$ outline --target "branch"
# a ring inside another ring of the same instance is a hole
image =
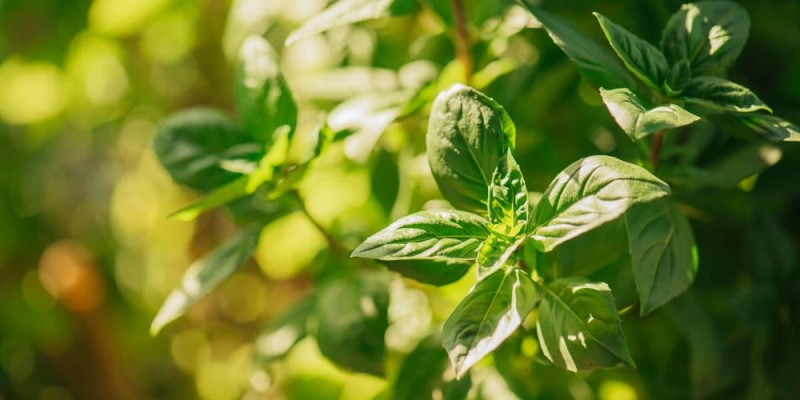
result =
[[[462,0],[451,0],[452,9],[456,32],[455,41],[457,57],[462,64],[464,70],[464,74],[467,85],[471,79],[473,71],[473,63],[471,53],[471,40],[467,25],[466,13],[463,5]]]

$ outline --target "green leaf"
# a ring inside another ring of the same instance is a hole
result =
[[[357,276],[338,277],[324,284],[320,290],[317,307],[319,318],[317,336],[320,351],[326,357],[340,366],[351,370],[380,376],[384,371],[383,362],[385,351],[384,335],[389,323],[388,318],[389,295],[388,291],[389,279],[385,273],[363,271]]]
[[[479,280],[493,273],[497,270],[504,267],[515,264],[517,260],[515,253],[518,248],[525,242],[526,237],[522,236],[518,238],[509,237],[504,235],[491,232],[486,240],[479,248],[477,260],[478,268],[478,278]]]
[[[516,330],[528,314],[532,311],[539,299],[539,294],[529,276],[518,268],[510,270],[500,270],[478,282],[459,304],[445,323],[442,331],[443,345],[449,356],[457,377],[463,376],[470,368],[500,345],[504,340]]]
[[[617,123],[630,138],[635,141],[643,138],[655,132],[666,129],[671,129],[697,122],[700,118],[676,104],[668,104],[655,107],[649,107],[644,100],[627,88],[608,90],[601,88],[600,93],[607,108]]]
[[[235,96],[237,108],[244,127],[250,134],[267,147],[272,143],[274,136],[279,129],[288,129],[283,127],[288,127],[290,138],[297,122],[297,108],[290,91],[284,79],[279,70],[277,56],[268,42],[260,36],[254,35],[246,38],[240,49],[235,79]]]
[[[502,157],[493,173],[488,192],[488,213],[491,230],[513,238],[521,232],[525,232],[528,219],[528,194],[524,178],[517,163],[509,149],[504,157]]]
[[[316,299],[313,295],[309,295],[293,305],[276,319],[264,327],[255,340],[254,345],[255,358],[258,363],[268,363],[283,358],[294,346],[298,342],[307,335],[307,326],[309,318],[316,309]]]
[[[394,16],[409,14],[414,10],[415,4],[414,0],[338,0],[325,10],[317,14],[289,35],[286,40],[286,44],[290,45],[298,40],[339,27],[365,21]]]
[[[800,142],[800,127],[779,117],[763,113],[740,113],[728,112],[723,114],[712,115],[711,120],[714,124],[720,127],[724,132],[753,140],[755,139],[768,140],[775,142],[785,141],[794,142]]]
[[[547,189],[534,211],[532,220],[534,228],[531,237],[540,251],[550,251],[562,243],[619,217],[632,205],[650,201],[666,196],[671,192],[668,185],[641,167],[607,156],[591,156],[577,161],[560,173]]]
[[[682,59],[674,64],[671,68],[664,84],[664,88],[667,95],[672,97],[680,95],[689,83],[691,76],[691,71],[689,62],[685,59]]]
[[[661,84],[665,82],[669,67],[665,58],[659,49],[611,21],[599,13],[594,13],[611,46],[630,71],[641,80],[656,90],[661,90]]]
[[[243,263],[249,259],[255,249],[260,235],[261,225],[258,225],[242,232],[219,247],[207,256],[193,263],[185,272],[181,282],[181,286],[170,293],[152,323],[150,328],[151,334],[155,335],[167,324],[184,314],[190,306],[233,274]]]
[[[635,84],[623,65],[605,48],[601,46],[590,37],[581,31],[568,20],[556,15],[551,14],[530,4],[530,0],[520,2],[541,24],[555,44],[560,47],[575,65],[582,76],[595,87],[629,87]]]
[[[505,156],[508,149],[514,147],[516,132],[513,122],[503,108],[492,99],[473,89],[460,84],[456,84],[437,96],[432,108],[426,137],[427,153],[432,173],[444,197],[457,208],[485,215],[487,211],[487,195],[491,180],[492,174],[501,158]]]
[[[165,120],[159,127],[153,142],[155,152],[160,162],[176,182],[196,190],[206,192],[235,180],[242,175],[224,168],[225,162],[238,161],[254,163],[263,155],[262,146],[255,142],[228,117],[220,111],[204,108],[195,108],[176,113]]]
[[[743,113],[748,113],[758,111],[762,111],[773,112],[770,108],[749,89],[736,83],[719,78],[713,77],[699,77],[691,79],[683,92],[683,99],[689,102],[695,103],[715,111],[731,111]]]
[[[622,364],[635,367],[629,352],[615,304],[614,298],[607,284],[600,282],[594,283],[582,278],[565,278],[553,282],[544,289],[544,295],[539,308],[539,314],[536,326],[540,349],[546,358],[555,364],[573,372],[618,366]]]
[[[629,244],[634,276],[640,299],[640,314],[644,315],[663,305],[687,289],[693,281],[698,267],[695,241],[690,225],[680,209],[667,197],[645,204],[641,204],[631,208],[626,214]]]
[[[440,398],[446,400],[464,399],[471,386],[471,380],[467,374],[467,379],[454,380],[448,370],[448,357],[442,346],[441,334],[436,333],[429,336],[420,341],[412,351],[404,358],[396,377],[392,383],[392,400],[431,400]],[[441,397],[435,395],[438,391]]]
[[[382,260],[432,260],[474,261],[478,248],[488,234],[484,219],[474,214],[455,210],[426,210],[403,217],[367,239],[352,252],[351,257],[358,257]]]
[[[738,57],[747,41],[750,25],[750,21],[746,11],[734,2],[724,1],[703,1],[695,3],[685,4],[670,18],[662,35],[661,48],[670,63],[675,63],[682,59],[690,60],[693,76],[710,75],[723,75]]]
[[[743,180],[761,172],[774,165],[782,158],[782,151],[777,145],[769,143],[753,143],[741,142],[745,144],[732,151],[722,154],[720,158],[714,160],[710,163],[699,166],[691,164],[677,167],[670,171],[670,181],[677,181],[686,186],[722,188],[734,188]]]
[[[464,276],[473,264],[474,260],[467,261],[453,260],[438,260],[415,259],[409,260],[380,261],[391,270],[399,273],[405,277],[416,280],[423,283],[439,286],[455,282]]]

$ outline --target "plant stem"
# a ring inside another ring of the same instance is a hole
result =
[[[471,53],[471,41],[467,25],[466,13],[463,5],[462,0],[451,0],[454,21],[456,32],[455,41],[457,56],[463,67],[467,85],[471,79],[473,71],[473,63]]]
[[[291,193],[298,203],[303,213],[316,229],[322,234],[335,257],[342,259],[346,259],[345,255],[346,253],[343,246],[338,241],[315,217],[310,214],[301,195],[298,190],[293,190]]]
[[[664,131],[658,131],[653,134],[653,137],[650,154],[650,162],[653,167],[654,172],[658,171],[660,163],[660,155],[663,141]]]

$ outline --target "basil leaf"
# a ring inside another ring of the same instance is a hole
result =
[[[478,269],[478,280],[482,279],[499,269],[516,263],[515,251],[526,241],[524,236],[515,240],[507,236],[491,232],[488,238],[481,246],[479,250],[477,259]]]
[[[750,27],[750,21],[746,11],[734,2],[726,1],[703,1],[695,3],[685,4],[669,20],[662,34],[661,48],[670,63],[675,63],[682,59],[690,60],[693,76],[708,75],[723,75],[738,57],[747,41]]]
[[[286,44],[290,45],[298,40],[342,26],[370,20],[393,16],[398,16],[408,14],[414,10],[415,4],[414,0],[339,0],[323,11],[317,14],[289,35],[286,40]]]
[[[678,207],[666,197],[646,204],[641,204],[631,208],[626,214],[630,253],[632,260],[634,276],[640,299],[640,314],[644,315],[661,306],[687,289],[693,281],[698,267],[695,241],[691,228],[686,218]]]
[[[734,135],[753,140],[769,140],[775,142],[783,141],[796,142],[800,141],[800,127],[779,117],[759,112],[751,113],[743,113],[727,112],[722,114],[714,114],[709,116],[712,122],[726,132]]]
[[[537,304],[540,296],[529,276],[518,268],[510,270],[500,270],[477,283],[459,304],[445,323],[442,331],[443,345],[449,356],[457,377],[463,376],[470,368],[496,348],[519,327],[521,323]]]
[[[387,268],[398,273],[408,278],[416,280],[420,282],[437,286],[445,285],[456,281],[463,277],[474,263],[474,259],[469,261],[453,260],[440,260],[414,259],[412,260],[407,260],[381,261]]]
[[[691,124],[695,122],[701,118],[675,104],[667,104],[652,108],[646,105],[645,101],[627,88],[607,90],[601,88],[600,93],[608,110],[622,130],[634,141],[641,139],[655,132],[666,129],[671,129]]]
[[[521,232],[525,232],[528,219],[528,194],[524,178],[517,163],[509,149],[506,154],[499,162],[493,173],[488,192],[488,210],[490,229],[507,236],[514,237]]]
[[[503,108],[497,102],[474,89],[459,84],[455,84],[437,96],[432,108],[426,137],[427,153],[432,173],[444,197],[457,208],[485,215],[487,211],[487,193],[492,174],[501,158],[505,156],[508,149],[514,147],[516,132],[513,122]]]
[[[368,238],[352,252],[351,257],[358,257],[382,260],[432,260],[443,261],[447,260],[472,262],[476,258],[478,248],[488,235],[484,219],[474,214],[455,210],[430,210],[415,213],[397,220],[386,228]]]
[[[307,325],[310,317],[316,309],[317,300],[313,295],[309,295],[293,305],[281,315],[263,328],[254,342],[255,360],[260,363],[268,363],[285,357],[294,346],[307,335]]]
[[[661,84],[665,81],[669,68],[666,59],[659,49],[611,21],[599,13],[594,13],[611,46],[629,70],[637,77],[655,90],[661,90]]]
[[[611,221],[620,216],[632,205],[649,201],[669,195],[670,189],[668,185],[641,167],[607,156],[591,156],[577,161],[561,172],[549,186],[534,211],[532,220],[534,228],[531,237],[539,250],[547,252],[564,242]]]
[[[539,314],[536,326],[540,349],[546,358],[555,364],[572,372],[619,366],[620,364],[636,367],[629,352],[611,291],[607,284],[600,282],[594,283],[582,278],[566,278],[554,281],[544,289],[544,295],[539,308]]]
[[[388,290],[389,280],[387,274],[375,272],[363,272],[359,275],[338,277],[326,283],[320,288],[317,308],[319,317],[317,335],[320,352],[334,363],[351,370],[380,376],[384,369],[383,365],[385,352],[385,332],[389,325],[388,316],[389,297]]]
[[[556,15],[551,14],[538,7],[532,6],[530,1],[522,1],[523,6],[539,21],[554,43],[559,46],[576,66],[579,72],[588,82],[596,87],[617,87],[634,86],[634,82],[625,68],[607,49],[600,46],[590,37],[581,31],[568,20]]]
[[[171,116],[160,125],[153,142],[155,153],[162,165],[176,182],[196,190],[206,192],[234,180],[242,174],[223,168],[225,163],[231,161],[241,161],[254,163],[263,155],[262,146],[253,140],[228,117],[220,111],[204,108],[194,108],[177,113]]]
[[[150,333],[155,335],[166,325],[184,314],[190,306],[233,274],[243,263],[249,259],[255,249],[260,235],[261,224],[244,231],[220,246],[207,256],[193,263],[186,271],[183,276],[180,287],[173,290],[169,295],[151,324]]]
[[[437,333],[429,336],[420,341],[412,351],[404,358],[396,377],[392,383],[392,400],[403,400],[464,399],[471,386],[471,380],[468,374],[465,379],[455,380],[449,371],[447,354],[442,347],[441,335]],[[439,392],[440,396],[436,396],[434,392]]]
[[[244,128],[264,146],[269,147],[279,129],[289,129],[290,139],[297,122],[297,108],[291,93],[283,77],[280,72],[276,54],[268,42],[260,36],[254,35],[246,38],[241,46],[235,74],[235,98],[238,111]]]
[[[719,78],[713,77],[700,77],[691,79],[683,92],[683,99],[692,103],[698,104],[712,110],[719,111],[731,111],[745,113],[761,111],[773,112],[770,108],[749,89],[736,83]]]
[[[685,59],[681,59],[671,67],[664,84],[665,93],[669,96],[676,96],[680,95],[689,83],[691,75],[690,63]]]

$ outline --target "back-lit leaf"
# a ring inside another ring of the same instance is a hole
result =
[[[502,157],[493,173],[488,195],[488,208],[489,220],[491,229],[514,238],[519,232],[524,232],[527,224],[529,207],[528,202],[528,194],[524,178],[516,161],[508,149],[506,155]]]
[[[334,28],[360,22],[393,16],[398,16],[410,13],[414,10],[415,4],[414,0],[338,0],[329,7],[312,18],[288,36],[286,40],[288,46],[300,39],[324,32]]]
[[[447,351],[457,377],[461,377],[473,366],[496,348],[517,329],[526,316],[531,312],[539,300],[540,296],[531,279],[524,271],[517,269],[500,270],[478,282],[459,304],[445,323],[442,333],[443,345]]]
[[[246,38],[242,44],[236,69],[235,86],[236,104],[244,128],[261,143],[267,146],[271,143],[276,132],[283,127],[287,127],[291,136],[297,122],[297,109],[291,93],[280,71],[277,56],[269,43],[263,38],[255,35]]]
[[[599,13],[594,13],[599,22],[601,27],[613,49],[631,72],[655,90],[659,90],[666,79],[669,69],[666,59],[659,49],[611,21]]]
[[[457,83],[438,95],[432,107],[426,138],[427,153],[432,173],[444,197],[457,208],[485,215],[487,211],[487,195],[493,172],[501,159],[509,148],[513,149],[516,137],[516,130],[510,118],[503,108],[492,99],[473,89]]]
[[[152,323],[151,328],[151,333],[156,334],[167,324],[181,316],[188,310],[190,306],[229,277],[245,262],[250,258],[257,244],[261,229],[260,225],[248,229],[221,245],[207,256],[193,263],[185,272],[180,286],[170,293]]]
[[[555,364],[572,372],[582,371],[626,365],[634,367],[625,339],[613,296],[607,284],[600,282],[591,282],[583,278],[565,278],[553,282],[544,289],[544,295],[539,308],[538,322],[536,326],[540,349],[546,358]]]

